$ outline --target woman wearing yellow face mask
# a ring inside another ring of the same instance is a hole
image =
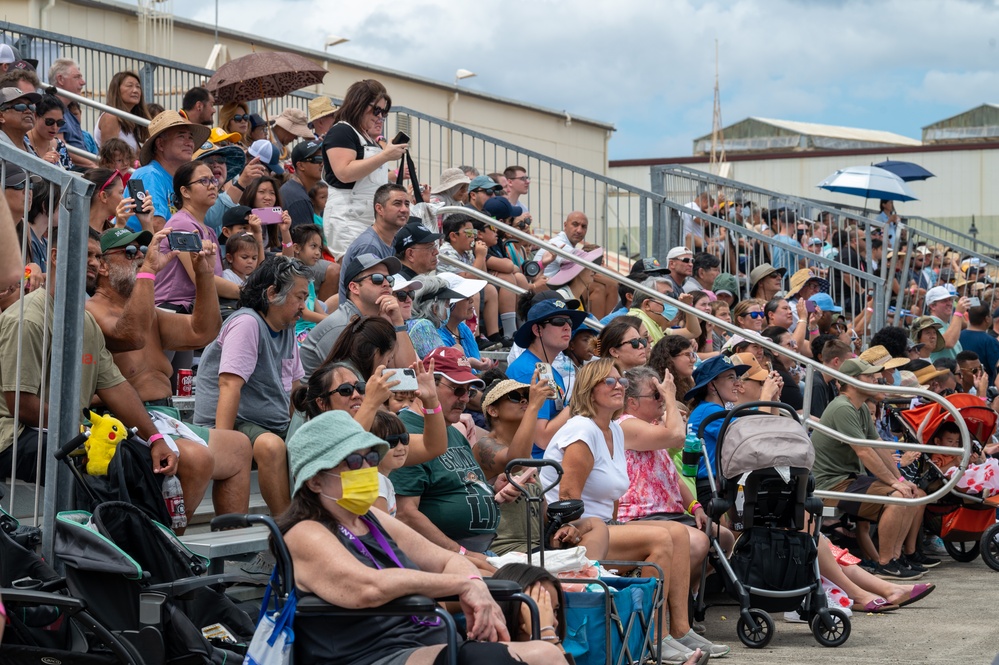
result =
[[[387,514],[371,507],[378,495],[377,463],[389,448],[385,442],[362,428],[346,411],[326,411],[312,418],[293,435],[288,444],[289,464],[293,477],[292,505],[278,520],[294,564],[296,589],[301,593],[310,593],[343,608],[372,608],[404,595],[421,594],[436,597],[457,595],[466,617],[468,641],[460,646],[462,662],[521,662],[543,664],[559,662],[561,651],[544,641],[511,643],[501,610],[492,599],[474,564],[462,555],[439,547]],[[295,652],[307,653],[318,662],[355,663],[431,663],[441,650],[446,637],[443,628],[420,617],[361,617],[330,622],[326,617],[301,614],[295,618]]]

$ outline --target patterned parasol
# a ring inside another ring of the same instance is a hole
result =
[[[322,83],[327,71],[316,63],[302,56],[286,52],[255,52],[231,61],[220,67],[207,83],[207,89],[213,93],[217,104],[281,97],[296,90]]]

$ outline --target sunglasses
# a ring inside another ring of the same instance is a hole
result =
[[[647,347],[649,343],[645,338],[639,337],[621,343],[617,346],[620,347],[627,345],[630,345],[633,349],[637,349],[641,347]]]
[[[452,392],[455,397],[460,398],[467,394],[470,399],[478,394],[478,390],[463,385],[455,386],[442,382],[438,382],[437,385],[446,387]]]
[[[477,237],[478,233],[479,232],[475,229],[471,228],[467,229],[463,229],[463,233],[468,237],[474,238]]]
[[[34,112],[36,108],[35,104],[31,103],[17,103],[2,107],[2,111],[13,110],[19,112],[24,112],[29,111]]]
[[[380,455],[375,449],[363,454],[357,453],[352,453],[343,458],[349,470],[356,470],[361,469],[365,460],[371,468],[377,466],[380,460]]]
[[[44,121],[45,126],[50,127],[54,125],[60,128],[65,127],[66,121],[62,119],[49,118],[45,118]]]
[[[237,114],[232,117],[232,121],[237,122],[250,122],[251,118],[250,114]]]
[[[749,312],[744,316],[748,316],[753,319],[759,319],[764,318],[765,314],[761,311],[752,311],[754,312]]]
[[[551,325],[561,327],[572,324],[572,319],[565,317],[553,317],[543,322],[541,325]]]
[[[144,257],[147,251],[147,246],[138,246],[130,245],[120,249],[109,250],[103,253],[106,256],[115,253],[124,253],[126,259],[130,261],[134,260],[141,255]]]
[[[404,290],[402,291],[395,291],[394,295],[397,299],[401,301],[407,300],[411,300],[415,297],[416,290]]]
[[[410,443],[410,436],[408,432],[403,432],[405,433],[388,435],[384,439],[389,445],[390,448],[395,448],[399,443],[407,447]]]
[[[504,395],[504,398],[511,402],[518,404],[528,401],[528,394],[523,392],[514,391]]]
[[[21,181],[17,183],[5,183],[3,188],[18,191],[23,191],[27,185],[30,191],[32,189],[37,185],[41,183],[41,177],[32,174],[30,177],[22,177]]]
[[[351,397],[355,391],[362,396],[365,394],[366,384],[364,381],[358,381],[352,384],[348,383],[344,383],[322,395],[323,398],[328,398],[334,394],[338,394],[343,398]]]
[[[376,117],[387,117],[388,114],[391,107],[379,107],[372,103],[372,114]]]
[[[627,389],[631,382],[626,378],[622,377],[607,377],[602,382],[610,388],[614,388],[616,385],[620,385],[623,389]]]
[[[471,191],[473,192],[471,193],[481,193],[485,194],[490,197],[495,196],[495,191],[491,190],[479,188]]]
[[[352,280],[356,283],[360,283],[366,279],[370,279],[375,286],[380,286],[387,282],[390,287],[394,282],[393,276],[379,273],[372,274]]]
[[[692,263],[692,258],[690,257],[686,257],[684,258],[674,259],[676,260],[683,263]]]
[[[306,163],[315,164],[323,164],[323,159],[322,155],[317,155],[305,160],[300,160]]]
[[[99,192],[103,192],[108,187],[118,178],[122,178],[123,180],[124,175],[121,171],[116,169],[102,186],[99,190]]]

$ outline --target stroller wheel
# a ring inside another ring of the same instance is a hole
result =
[[[981,541],[981,555],[983,560],[988,566],[994,570],[999,571],[999,522],[986,530],[983,535]]]
[[[810,627],[817,642],[826,647],[837,647],[845,643],[851,634],[851,621],[847,614],[838,608],[833,608],[828,610],[831,627],[825,624],[821,611],[815,614],[812,618]]]
[[[974,541],[963,542],[959,541],[951,542],[944,541],[944,546],[950,556],[957,561],[964,563],[973,561],[979,556],[979,543]]]
[[[773,637],[775,629],[774,621],[767,612],[756,608],[751,608],[747,610],[750,620],[746,619],[745,615],[740,616],[737,626],[738,637],[743,644],[750,648],[763,648],[768,645]]]

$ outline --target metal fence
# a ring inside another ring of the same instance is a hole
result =
[[[20,297],[4,303],[7,308],[2,316],[16,321],[16,339],[4,339],[6,347],[16,344],[16,362],[12,376],[3,376],[3,384],[20,386],[22,373],[27,369],[41,376],[39,422],[23,423],[40,431],[47,426],[47,448],[39,448],[39,458],[45,459],[44,477],[25,485],[10,478],[4,507],[17,517],[30,519],[36,524],[42,516],[48,534],[54,533],[55,512],[69,507],[71,483],[64,465],[56,464],[49,452],[79,433],[81,369],[90,197],[93,185],[80,177],[4,143],[0,143],[0,176],[8,194],[21,176],[24,187],[8,198],[14,219],[20,223],[22,262],[31,263],[30,240],[47,238],[59,225],[55,271],[48,266],[47,283],[37,288],[48,289],[54,298],[53,321],[44,320],[41,367],[29,367],[23,364],[39,360],[25,354],[25,342],[37,342],[25,339],[24,318],[24,297],[26,277],[22,277]],[[37,214],[32,218],[33,191],[39,193],[47,183],[46,220]],[[17,467],[17,435],[11,440],[0,443],[4,447],[13,446],[13,468]],[[16,391],[12,412],[17,419],[24,394]],[[28,501],[19,501],[18,494],[26,489],[32,494]],[[46,554],[51,557],[51,539],[46,540]],[[4,364],[4,374],[10,370],[9,362]]]

